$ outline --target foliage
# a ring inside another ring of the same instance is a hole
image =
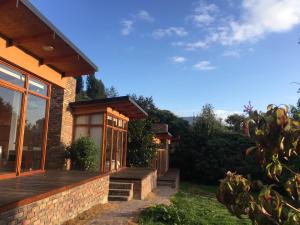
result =
[[[232,114],[227,117],[225,121],[228,125],[228,129],[233,132],[242,133],[243,133],[243,123],[245,119],[245,116],[240,114]]]
[[[127,160],[127,164],[131,166],[142,167],[149,167],[153,159],[156,152],[157,148],[156,144],[153,141],[154,136],[152,132],[151,131],[151,122],[148,120],[138,120],[136,121],[130,121],[128,125],[128,141]]]
[[[109,98],[118,97],[119,95],[119,94],[115,87],[113,86],[109,87],[111,88],[105,88],[105,93],[107,98]]]
[[[83,88],[84,88],[83,84],[83,80],[82,76],[78,76],[77,78],[76,76],[76,94],[81,94],[79,93],[83,92]]]
[[[254,152],[259,163],[273,184],[264,186],[261,190],[258,196],[253,194],[253,181],[252,181],[234,173],[228,172],[226,178],[221,181],[218,193],[218,200],[226,206],[232,214],[237,216],[248,215],[254,224],[290,224],[300,224],[300,209],[299,211],[300,200],[299,196],[300,190],[300,175],[298,171],[294,171],[288,166],[288,162],[298,156],[300,152],[300,122],[288,116],[288,106],[280,107],[272,105],[268,105],[266,114],[251,110],[249,112],[249,118],[245,123],[247,124],[252,123],[255,128],[255,137],[256,145],[246,150],[246,154],[248,155]],[[285,191],[286,196],[283,197],[279,192],[278,187],[282,174],[284,170],[289,173],[289,177],[285,184]]]
[[[102,81],[96,78],[95,75],[91,75],[87,77],[87,86],[86,93],[89,98],[94,99],[101,99],[106,97],[105,91],[105,87]]]
[[[193,128],[193,132],[197,135],[201,135],[206,137],[210,137],[225,130],[225,128],[223,125],[221,120],[217,118],[214,112],[213,107],[212,105],[208,104],[206,104],[202,109],[201,113],[194,119]]]
[[[232,216],[228,212],[215,198],[216,187],[211,186],[197,185],[196,184],[181,182],[180,192],[171,198],[171,206],[159,205],[153,206],[142,211],[138,221],[142,225],[158,225],[162,224],[195,225],[246,225],[250,224],[250,220],[243,218],[244,219],[239,219]]]
[[[66,157],[67,159],[71,159],[72,163],[72,168],[85,171],[95,171],[97,168],[97,149],[96,145],[91,138],[87,137],[82,137],[78,139],[78,140],[71,144],[71,146],[67,147],[66,152]]]

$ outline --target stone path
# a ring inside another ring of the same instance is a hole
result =
[[[106,210],[85,224],[88,225],[120,225],[135,224],[129,222],[134,220],[142,209],[155,204],[170,204],[170,200],[171,195],[175,194],[176,190],[169,187],[161,186],[148,196],[146,200],[132,200],[128,202],[112,202],[118,205],[116,208]]]

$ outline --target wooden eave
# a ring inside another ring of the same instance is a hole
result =
[[[0,0],[0,36],[7,41],[7,47],[13,46],[17,47],[38,60],[39,60],[40,65],[46,65],[58,72],[63,76],[77,76],[94,74],[97,70],[96,66],[48,20],[27,0]],[[54,46],[54,51],[46,51],[42,48],[46,46]]]
[[[70,103],[71,108],[76,112],[76,111],[87,112],[94,112],[106,110],[109,108],[116,111],[133,120],[142,119],[146,118],[148,115],[133,99],[128,96],[125,96],[121,97],[109,98],[86,101],[76,102]]]
[[[164,132],[166,133],[155,133],[155,137],[161,140],[165,140],[166,139],[171,140],[173,136],[168,132]]]

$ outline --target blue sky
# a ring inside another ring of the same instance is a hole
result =
[[[262,110],[270,103],[279,104],[295,104],[298,98],[296,81],[300,82],[300,46],[298,42],[300,35],[300,0],[294,0],[220,0],[214,1],[162,0],[112,0],[108,1],[91,0],[87,1],[81,0],[31,0],[34,5],[99,67],[97,77],[102,79],[106,86],[114,86],[123,95],[134,93],[153,97],[157,106],[163,109],[168,109],[181,116],[190,116],[198,113],[204,104],[211,103],[220,115],[230,112],[241,112],[245,104],[250,100],[255,108]]]

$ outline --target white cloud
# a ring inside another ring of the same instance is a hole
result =
[[[240,53],[238,51],[232,50],[227,50],[229,51],[225,51],[223,54],[223,56],[228,57],[240,58]]]
[[[154,18],[146,11],[144,10],[140,10],[137,14],[136,16],[138,19],[143,20],[149,22],[154,22]]]
[[[185,49],[191,51],[197,50],[200,49],[204,49],[209,47],[208,44],[208,42],[204,41],[199,41],[195,42],[188,43],[185,45]]]
[[[122,20],[121,23],[122,28],[121,29],[121,34],[125,36],[129,35],[134,29],[133,27],[134,23],[132,20]]]
[[[225,121],[229,115],[236,114],[243,114],[242,112],[236,111],[231,111],[223,110],[219,109],[221,110],[216,110],[214,111],[217,117],[221,119],[223,120],[221,121]]]
[[[240,21],[232,19],[227,20],[228,25],[218,27],[214,34],[215,36],[215,40],[220,42],[224,45],[230,45],[238,43],[247,42],[254,42],[263,38],[270,33],[276,33],[285,32],[290,30],[300,23],[300,1],[298,0],[243,0],[242,7],[243,11],[242,12]]]
[[[196,7],[191,15],[186,18],[192,20],[195,25],[200,27],[209,25],[213,22],[215,21],[216,14],[217,14],[219,10],[217,6],[214,4],[206,4],[205,2],[201,1],[197,3]]]
[[[179,41],[175,42],[172,42],[171,45],[175,47],[180,47],[185,45],[185,42]]]
[[[180,27],[168,27],[170,28],[162,29],[157,29],[152,32],[152,37],[156,39],[160,39],[166,37],[174,36],[183,37],[188,35],[188,33],[184,28]]]
[[[180,56],[176,56],[172,58],[173,63],[177,63],[178,64],[184,63],[187,59],[184,57]]]
[[[194,65],[194,69],[201,71],[214,70],[215,68],[211,63],[210,61],[200,61],[200,62]]]

